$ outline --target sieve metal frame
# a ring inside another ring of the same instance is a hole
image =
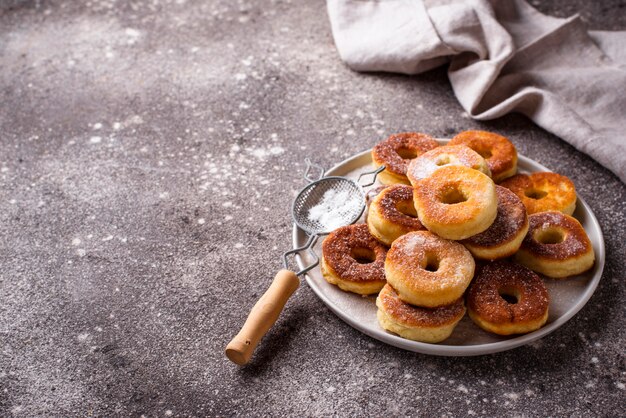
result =
[[[296,209],[296,203],[300,200],[301,196],[323,182],[335,180],[352,184],[359,193],[362,200],[362,204],[358,214],[348,223],[346,225],[352,224],[360,218],[365,208],[365,194],[362,186],[355,181],[354,180],[339,176],[331,176],[327,177],[324,177],[310,183],[300,190],[295,199],[293,200],[291,208],[292,219],[297,226],[309,235],[327,235],[332,231],[315,232],[298,221],[295,215]],[[332,188],[327,189],[331,190]]]
[[[293,200],[291,207],[291,214],[295,225],[309,236],[308,240],[303,246],[287,251],[283,254],[283,262],[285,269],[289,268],[288,257],[293,254],[297,254],[302,251],[306,251],[313,257],[313,262],[295,273],[298,277],[314,268],[319,264],[319,257],[313,249],[317,241],[320,236],[328,235],[331,231],[315,232],[303,225],[298,220],[295,215],[296,209],[296,204],[304,193],[315,187],[319,183],[330,180],[345,181],[354,185],[360,194],[362,204],[357,216],[354,216],[346,226],[354,224],[362,215],[366,207],[364,187],[372,186],[375,183],[377,175],[385,169],[385,166],[379,166],[374,170],[367,172],[361,173],[357,179],[355,180],[340,176],[331,176],[325,177],[326,170],[318,164],[313,163],[310,159],[306,158],[305,162],[307,165],[303,177],[309,183],[301,189]],[[364,184],[360,184],[361,179],[368,175],[373,175],[371,182]],[[317,178],[310,176],[313,168],[320,170]]]

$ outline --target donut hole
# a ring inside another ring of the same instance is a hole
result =
[[[491,149],[483,148],[478,148],[473,150],[479,154],[479,155],[485,159],[489,159],[493,155]]]
[[[498,290],[499,296],[503,299],[509,304],[516,304],[519,302],[520,298],[520,293],[516,289],[507,287]]]
[[[443,166],[449,164],[450,164],[451,160],[449,155],[445,154],[438,156],[436,160],[435,159],[435,164],[438,166]]]
[[[413,218],[417,218],[417,213],[414,204],[412,200],[408,201],[401,201],[396,205],[396,209],[401,213],[409,217]]]
[[[531,188],[533,189],[528,189],[524,191],[525,196],[530,198],[533,199],[538,200],[544,198],[547,194],[548,193],[542,190]]]
[[[426,255],[426,260],[425,265],[423,269],[430,272],[435,272],[439,270],[440,265],[440,261],[441,261],[438,256],[434,254],[429,253],[427,254]]]
[[[514,304],[518,303],[518,299],[515,295],[504,293],[500,293],[500,296],[509,304]]]
[[[410,160],[415,159],[418,155],[418,154],[417,150],[412,149],[404,147],[397,149],[397,153],[402,159],[406,160]]]
[[[534,237],[536,241],[542,244],[559,244],[565,240],[565,235],[563,231],[559,228],[549,227],[550,228],[541,229],[536,232]]]
[[[358,247],[360,248],[352,248],[350,255],[357,263],[362,264],[369,264],[375,261],[376,255],[374,251],[368,248]]]
[[[462,203],[468,200],[468,198],[462,190],[457,187],[449,187],[442,190],[440,197],[440,201],[445,204],[451,205],[455,204]]]

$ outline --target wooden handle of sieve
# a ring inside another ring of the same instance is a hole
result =
[[[291,271],[283,269],[277,273],[272,283],[268,289],[257,302],[252,309],[239,333],[235,336],[227,346],[225,350],[226,356],[236,364],[243,365],[249,361],[255,348],[260,340],[267,332],[276,321],[289,298],[298,287],[300,282],[296,274]]]

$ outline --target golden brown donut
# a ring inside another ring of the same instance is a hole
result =
[[[376,300],[376,304],[378,308],[377,317],[380,325],[384,329],[397,334],[404,338],[422,342],[435,343],[443,341],[450,336],[457,324],[465,314],[465,305],[462,297],[449,305],[433,308],[418,307],[408,304],[400,299],[394,288],[387,283],[380,292]]]
[[[379,167],[383,165],[387,168],[377,176],[380,182],[386,184],[410,184],[406,176],[407,165],[408,161],[415,158],[423,153],[439,146],[439,144],[431,136],[421,133],[410,132],[406,133],[400,133],[392,135],[383,141],[377,144],[372,150],[372,159],[374,166]]]
[[[367,219],[367,223],[370,232],[374,237],[387,246],[391,246],[394,240],[400,236],[412,231],[421,230],[425,229],[417,217],[413,201],[413,189],[406,185],[397,184],[386,187],[378,194],[371,203],[368,210]]]
[[[557,211],[552,211],[533,214],[529,216],[529,231],[515,257],[519,263],[537,272],[553,278],[561,278],[575,275],[585,272],[593,266],[595,258],[593,247],[582,225],[574,218]]]
[[[492,179],[497,183],[516,174],[518,157],[516,149],[509,139],[503,136],[493,133],[485,131],[475,131],[471,130],[460,133],[450,140],[449,145],[465,145],[478,153],[485,159],[490,170]]]
[[[509,257],[517,252],[520,247],[522,242],[528,231],[529,224],[525,207],[519,198],[511,191],[503,187],[496,185],[496,191],[498,199],[498,206],[496,219],[487,230],[462,241],[462,244],[477,258],[488,260],[492,260]]]
[[[322,245],[321,271],[324,277],[329,283],[334,284],[343,290],[365,295],[376,293],[386,284],[384,269],[384,264],[387,251],[386,247],[377,241],[369,232],[367,225],[363,224],[356,224],[338,228],[327,236]]]
[[[541,278],[529,269],[509,261],[501,260],[483,266],[479,270],[467,293],[467,306],[469,316],[478,326],[487,331],[501,335],[521,334],[533,331],[544,325],[548,317],[549,297],[548,292]]]
[[[485,231],[495,220],[497,213],[497,197],[495,185],[489,177],[478,171],[464,166],[452,165],[443,167],[435,171],[431,176],[420,181],[418,186],[414,190],[414,201],[418,216],[423,225],[429,230],[444,238],[454,240],[461,240]]]
[[[453,165],[462,165],[479,171],[491,177],[491,173],[484,158],[476,152],[464,145],[455,145],[457,146],[446,145],[431,150],[424,153],[410,162],[407,169],[407,177],[412,185],[416,188],[419,181],[430,176],[435,171],[444,166]]]
[[[472,279],[474,273],[475,263],[473,258],[467,249],[459,243],[443,239],[428,231],[416,231],[407,233],[395,240],[387,254],[385,265],[385,273],[388,283],[395,289],[402,300],[413,305],[425,307],[435,307],[452,304],[461,297]]]
[[[515,193],[523,202],[529,215],[535,213],[556,210],[570,215],[574,212],[577,198],[575,187],[571,180],[565,176],[556,173],[548,172],[537,172],[529,175],[523,174],[516,175],[503,181],[500,185],[509,189]]]

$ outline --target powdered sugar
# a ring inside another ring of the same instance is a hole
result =
[[[414,255],[416,251],[420,249],[424,246],[426,239],[423,234],[406,234],[401,238],[403,239],[402,243],[403,243],[402,249],[409,255]]]
[[[324,194],[319,203],[311,208],[308,213],[308,218],[311,222],[315,222],[321,225],[325,232],[328,232],[345,225],[349,223],[354,213],[359,209],[360,199],[355,199],[352,193],[348,190],[338,191],[329,188]]]

